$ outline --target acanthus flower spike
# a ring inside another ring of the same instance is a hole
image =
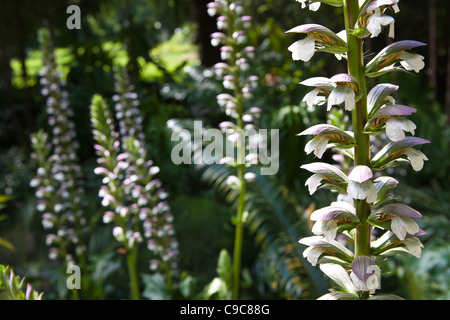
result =
[[[392,191],[398,184],[397,180],[388,176],[378,175],[379,171],[405,163],[411,165],[416,171],[421,169],[427,157],[414,147],[430,142],[407,134],[415,135],[416,125],[406,118],[418,110],[407,106],[397,104],[391,95],[400,87],[387,83],[378,84],[367,94],[366,90],[367,77],[375,77],[394,70],[413,71],[417,72],[424,68],[423,57],[409,51],[426,44],[416,41],[401,41],[393,43],[382,50],[365,66],[362,38],[378,36],[384,27],[389,28],[389,37],[394,37],[394,18],[388,15],[391,8],[394,13],[399,12],[398,0],[342,0],[345,30],[337,35],[345,45],[340,43],[325,27],[312,24],[297,27],[290,30],[308,34],[306,38],[288,47],[295,59],[308,61],[316,51],[326,51],[346,59],[348,74],[340,74],[331,78],[317,77],[302,81],[302,85],[314,87],[303,99],[309,109],[326,102],[328,111],[334,106],[344,104],[345,111],[351,111],[351,123],[345,123],[347,114],[340,120],[334,112],[327,113],[329,124],[317,125],[303,131],[298,135],[315,135],[305,146],[305,151],[321,158],[327,148],[333,147],[338,153],[331,158],[339,163],[335,165],[318,162],[300,166],[313,173],[306,181],[309,193],[313,194],[319,189],[329,189],[338,194],[337,200],[329,206],[314,211],[308,216],[314,223],[311,230],[315,236],[301,239],[298,243],[307,246],[302,255],[313,265],[320,264],[320,269],[341,288],[318,298],[323,300],[358,299],[402,299],[398,296],[387,294],[375,294],[375,290],[380,288],[381,272],[378,264],[387,257],[399,253],[408,253],[420,258],[422,244],[418,238],[424,233],[413,219],[421,217],[420,213],[408,206],[397,202]],[[347,254],[346,250],[339,250],[335,239],[343,235],[354,241],[354,251]],[[371,145],[377,135],[384,132],[391,141],[373,156],[372,152],[377,144]],[[317,1],[300,1],[303,7],[318,8]],[[334,49],[343,49],[341,53],[328,49],[329,38],[335,40]],[[343,161],[345,154],[353,161],[353,165]],[[380,232],[381,236],[376,241],[371,240]],[[316,38],[323,33],[324,38]]]

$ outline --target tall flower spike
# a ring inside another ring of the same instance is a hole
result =
[[[340,287],[339,291],[334,291],[318,299],[401,299],[395,295],[375,294],[375,289],[380,289],[381,273],[378,262],[390,255],[402,252],[420,257],[422,245],[418,237],[424,233],[413,219],[421,217],[420,213],[408,206],[396,202],[392,190],[399,182],[388,176],[374,177],[374,172],[406,163],[410,163],[414,170],[420,170],[427,157],[414,147],[430,142],[424,139],[408,136],[404,133],[415,134],[416,125],[406,118],[418,110],[397,104],[391,95],[400,87],[385,83],[379,84],[366,93],[366,77],[375,77],[396,70],[413,71],[417,72],[424,67],[422,56],[409,51],[425,44],[415,41],[401,41],[393,43],[382,50],[365,66],[362,39],[369,36],[376,37],[381,33],[383,27],[389,27],[389,37],[394,37],[394,19],[387,15],[388,11],[398,12],[398,0],[345,0],[343,13],[347,29],[339,34],[342,44],[325,27],[312,24],[296,27],[287,32],[307,33],[307,37],[295,43],[289,47],[294,59],[308,61],[316,51],[324,51],[346,58],[348,74],[340,74],[331,78],[317,77],[302,81],[302,85],[314,87],[303,99],[309,109],[326,102],[328,111],[334,106],[344,104],[344,110],[353,113],[351,126],[342,123],[343,129],[338,126],[339,122],[333,118],[332,124],[315,125],[299,134],[315,136],[305,146],[305,151],[321,158],[327,148],[333,147],[341,155],[348,155],[354,162],[351,170],[320,162],[300,166],[313,173],[305,183],[311,195],[319,189],[328,189],[338,193],[337,200],[328,206],[313,212],[309,217],[314,223],[311,231],[317,236],[301,239],[298,243],[307,246],[302,255],[313,265],[320,264],[320,269]],[[369,135],[375,136],[384,132],[391,141],[372,157]],[[338,246],[336,240],[340,232],[354,240],[354,252],[349,253]],[[381,238],[372,241],[372,231],[375,227],[381,229]],[[343,52],[330,49],[330,39],[336,40],[334,47]],[[303,7],[320,1],[301,1]],[[346,149],[354,147],[353,153]]]
[[[146,159],[146,153],[139,138],[139,131],[130,131],[129,125],[136,123],[140,116],[139,112],[136,108],[133,112],[126,112],[119,118],[122,123],[120,127],[124,136],[115,131],[115,124],[109,108],[100,96],[93,96],[91,108],[91,115],[94,137],[99,145],[95,146],[98,157],[98,163],[103,166],[95,169],[95,173],[104,177],[103,184],[98,195],[102,198],[102,205],[112,210],[105,211],[103,220],[106,224],[112,222],[116,225],[113,230],[113,234],[117,240],[123,244],[127,252],[127,259],[135,261],[137,256],[131,252],[137,252],[138,244],[145,240],[154,257],[149,263],[149,267],[152,271],[161,270],[169,280],[177,272],[178,246],[172,224],[173,218],[166,200],[168,195],[161,187],[161,182],[154,177],[159,171],[159,167],[153,165],[152,161]],[[124,90],[121,96],[128,97],[128,93]],[[130,266],[130,278],[133,271]],[[124,104],[125,110],[129,110]]]
[[[254,46],[248,45],[247,29],[251,26],[251,17],[243,14],[244,8],[242,3],[229,0],[217,0],[212,4],[208,5],[208,10],[220,12],[221,16],[217,17],[217,24],[221,26],[222,35],[212,34],[213,38],[221,39],[214,42],[221,45],[221,57],[224,61],[215,65],[216,73],[223,82],[223,87],[230,91],[217,95],[218,104],[225,109],[226,114],[235,120],[220,123],[220,129],[228,131],[227,139],[235,144],[237,157],[224,157],[218,161],[223,164],[232,165],[232,170],[237,170],[236,175],[229,176],[226,183],[238,193],[237,211],[235,221],[235,248],[233,256],[233,281],[231,299],[238,299],[241,273],[241,253],[243,234],[246,185],[255,179],[254,173],[246,172],[246,167],[261,162],[255,153],[246,155],[246,147],[240,138],[248,130],[253,129],[261,111],[259,108],[247,108],[247,101],[252,98],[252,92],[259,81],[256,76],[247,74],[250,66],[249,60],[254,56]]]
[[[77,154],[79,144],[76,138],[75,124],[72,119],[73,113],[68,101],[68,94],[63,87],[64,82],[58,69],[50,39],[50,34],[48,30],[42,28],[39,32],[39,39],[42,51],[44,66],[40,72],[42,88],[41,92],[46,98],[46,110],[50,133],[46,133],[42,130],[32,135],[31,139],[33,150],[33,157],[38,163],[37,175],[29,184],[37,188],[36,193],[38,200],[37,210],[42,212],[42,223],[44,228],[49,231],[46,237],[46,243],[49,248],[49,259],[62,258],[67,265],[80,264],[82,269],[86,269],[84,253],[86,249],[83,240],[86,220],[84,216],[84,189],[81,171]]]
[[[144,139],[144,134],[142,124],[143,120],[139,108],[139,100],[137,95],[134,91],[134,87],[131,83],[126,68],[117,65],[113,67],[115,79],[115,83],[114,84],[116,93],[113,97],[113,101],[115,102],[115,107],[116,117],[118,118],[119,126],[119,131],[121,136],[122,142],[127,138],[131,137],[135,137],[142,143]]]

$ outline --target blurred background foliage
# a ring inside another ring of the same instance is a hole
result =
[[[175,218],[176,233],[180,244],[182,277],[178,295],[159,295],[147,288],[147,297],[192,298],[217,275],[221,277],[226,259],[220,253],[222,249],[232,250],[232,202],[219,184],[227,174],[222,166],[199,169],[188,165],[175,165],[170,161],[171,143],[166,124],[171,118],[185,121],[200,120],[213,127],[225,119],[214,98],[222,89],[211,68],[220,59],[218,50],[210,45],[210,34],[216,30],[215,20],[206,14],[206,0],[96,0],[60,1],[2,0],[0,7],[0,191],[2,201],[0,214],[0,264],[13,266],[16,273],[24,276],[49,298],[58,298],[61,285],[55,267],[47,256],[40,216],[35,209],[36,199],[29,185],[36,169],[30,158],[30,133],[46,127],[45,102],[41,94],[38,72],[42,66],[41,55],[37,41],[37,30],[48,27],[56,47],[55,54],[61,72],[66,81],[81,146],[79,155],[86,178],[87,194],[94,210],[99,207],[97,195],[99,182],[93,171],[95,163],[89,119],[89,102],[94,93],[113,96],[113,64],[126,65],[140,97],[148,154],[161,169],[160,177],[170,195],[169,201]],[[248,38],[256,48],[256,57],[251,62],[251,71],[261,79],[252,103],[263,110],[260,128],[280,128],[280,169],[276,177],[260,177],[250,190],[247,204],[249,214],[244,252],[244,299],[314,299],[326,290],[328,283],[316,269],[304,262],[297,240],[311,234],[305,215],[315,206],[327,205],[331,199],[319,191],[312,199],[303,185],[309,175],[298,168],[313,159],[302,152],[306,140],[295,135],[326,116],[323,109],[309,110],[301,101],[307,89],[297,83],[311,76],[329,76],[346,70],[332,55],[318,54],[308,63],[293,62],[287,49],[295,37],[284,32],[299,24],[314,22],[322,24],[337,32],[342,29],[340,9],[324,6],[318,13],[300,9],[300,4],[293,0],[251,0],[243,2],[247,13],[253,17],[253,27]],[[450,238],[449,234],[450,190],[450,46],[448,26],[450,3],[445,0],[409,0],[400,2],[401,11],[396,17],[396,40],[412,39],[427,43],[420,53],[426,57],[427,72],[420,74],[388,74],[377,80],[401,85],[395,97],[398,103],[419,109],[412,120],[419,125],[416,135],[432,141],[422,149],[429,159],[422,171],[398,170],[394,173],[401,182],[396,190],[401,199],[423,213],[421,227],[429,233],[422,239],[425,246],[420,260],[407,257],[394,259],[387,267],[390,272],[383,289],[410,299],[450,299]],[[97,282],[103,286],[103,298],[121,298],[125,280],[120,270],[120,262],[112,256],[110,229],[105,228],[93,239],[91,245],[106,249],[92,258]],[[80,5],[82,19],[82,30],[68,30],[66,9],[69,4]],[[392,40],[386,36],[365,42],[367,52],[376,52]],[[155,288],[158,278],[146,276],[146,284]]]

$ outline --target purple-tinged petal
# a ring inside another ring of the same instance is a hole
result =
[[[391,106],[386,106],[378,110],[371,118],[376,119],[374,118],[385,117],[394,116],[407,115],[411,115],[411,114],[416,112],[417,110],[413,108],[407,106],[401,105],[389,105]]]
[[[293,28],[285,32],[288,33],[317,33],[334,34],[331,30],[321,25],[317,24],[305,24]]]
[[[313,212],[309,218],[313,221],[328,221],[341,218],[349,218],[353,221],[359,221],[356,215],[354,207],[348,208],[348,203],[346,203],[341,206],[341,202],[335,202],[330,206],[324,207]]]
[[[399,141],[391,142],[382,149],[372,158],[371,163],[373,168],[382,168],[390,162],[398,158],[408,149],[418,145],[431,143],[430,141],[421,138],[408,136],[404,139]]]
[[[354,258],[354,260],[352,264],[352,272],[362,281],[367,281],[371,276],[375,274],[376,270],[375,270],[377,266],[373,259],[373,258],[366,256],[359,256]]]
[[[297,135],[297,136],[304,135],[317,135],[336,134],[343,135],[343,136],[351,138],[354,140],[350,135],[341,129],[335,126],[327,124],[319,124],[311,127],[298,134]]]
[[[419,231],[413,235],[413,236],[417,237],[422,236],[428,233],[424,230],[423,229],[419,229]]]
[[[348,177],[351,180],[356,182],[361,183],[370,179],[373,177],[373,173],[369,167],[362,165],[358,165],[360,166],[355,166],[353,170],[351,172]]]
[[[339,255],[343,258],[348,259],[352,259],[353,261],[354,254],[348,249],[336,240],[333,240],[329,242],[322,236],[311,236],[309,237],[303,238],[298,241],[300,244],[305,245],[311,247],[320,248],[337,253]]]
[[[346,73],[342,73],[334,76],[330,79],[331,82],[336,83],[343,83],[341,82],[348,83],[357,83],[356,79],[352,76]]]
[[[404,204],[398,203],[392,203],[394,204],[389,204],[380,208],[375,210],[374,213],[387,213],[405,217],[416,218],[421,218],[422,216],[418,211]]]
[[[403,41],[396,42],[387,46],[383,49],[367,64],[365,68],[366,74],[370,74],[375,72],[382,68],[386,67],[390,64],[385,64],[390,55],[399,54],[402,52],[418,47],[427,45],[425,43],[417,41],[411,40],[405,40]],[[394,64],[397,60],[393,58],[391,64]]]
[[[301,168],[313,173],[322,174],[322,175],[343,181],[348,181],[348,179],[346,175],[339,169],[335,166],[331,165],[327,163],[319,162],[314,162],[316,163],[305,164],[307,165],[302,165]]]
[[[361,10],[361,14],[362,14],[373,11],[378,8],[382,6],[392,6],[398,4],[398,0],[375,0],[370,2]]]
[[[325,88],[329,88],[332,90],[334,87],[332,82],[328,78],[324,77],[312,77],[314,78],[310,78],[299,83],[306,86],[317,87]]]
[[[399,88],[399,86],[394,85],[387,83],[382,83],[384,84],[379,84],[372,88],[368,94],[367,99],[368,105],[369,117],[381,107],[384,103],[385,99],[389,96]]]

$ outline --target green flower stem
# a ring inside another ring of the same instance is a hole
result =
[[[237,213],[235,229],[235,238],[233,258],[233,282],[232,299],[237,300],[239,296],[239,288],[240,278],[241,262],[243,242],[244,225],[243,224],[243,216],[245,205],[245,191],[246,187],[244,177],[245,169],[245,165],[238,165],[238,179],[240,180],[241,186],[238,201]]]
[[[245,202],[246,182],[244,178],[245,170],[244,157],[245,159],[245,135],[242,139],[237,139],[237,157],[238,161],[237,170],[237,175],[240,182],[240,187],[237,207],[237,211],[235,225],[235,239],[233,257],[233,276],[232,299],[237,300],[239,296],[241,266],[244,228],[243,218],[245,207]],[[244,124],[242,119],[243,113],[242,98],[241,87],[239,81],[240,76],[238,67],[235,67],[234,77],[235,81],[234,86],[234,92],[237,102],[236,110],[238,114],[237,121],[237,126],[241,133],[243,132]]]
[[[138,278],[137,273],[137,261],[138,247],[135,243],[131,248],[126,238],[124,242],[124,246],[126,253],[127,263],[131,292],[131,300],[140,300],[140,294]],[[125,219],[121,218],[119,222],[120,226],[125,233],[125,229],[126,231]]]
[[[241,139],[237,139],[237,175],[240,185],[235,223],[235,237],[233,255],[233,275],[232,294],[231,298],[238,301],[239,295],[241,267],[244,227],[243,219],[245,207],[245,202],[246,182],[244,178],[245,172],[245,166],[244,162],[245,154],[245,136]],[[244,128],[243,113],[243,103],[242,86],[240,82],[240,78],[241,76],[239,67],[237,64],[236,54],[232,54],[230,61],[230,65],[233,69],[234,85],[234,96],[236,100],[236,111],[238,115],[237,117],[236,124],[240,133],[242,133]],[[233,14],[228,16],[230,26],[234,26],[235,20]],[[228,38],[232,39],[233,28],[228,28]],[[237,45],[232,45],[234,53],[237,49]]]
[[[359,94],[360,98],[352,112],[352,119],[354,134],[357,145],[354,150],[354,165],[361,165],[370,166],[370,145],[369,136],[363,133],[364,127],[368,120],[367,107],[367,102],[366,81],[364,72],[363,49],[362,39],[358,38],[352,34],[353,28],[355,25],[360,11],[359,8],[358,0],[344,0],[344,7],[345,25],[347,30],[348,52],[348,71],[357,81],[359,85]],[[364,200],[355,200],[355,204],[357,215],[360,220],[360,224],[356,229],[355,254],[358,256],[370,256],[370,250],[371,228],[367,221],[371,209],[369,204]]]
[[[131,248],[127,248],[127,262],[130,280],[131,290],[131,299],[136,300],[140,300],[140,293],[138,280],[137,269],[137,254],[138,250],[137,249],[137,245],[135,245]]]

